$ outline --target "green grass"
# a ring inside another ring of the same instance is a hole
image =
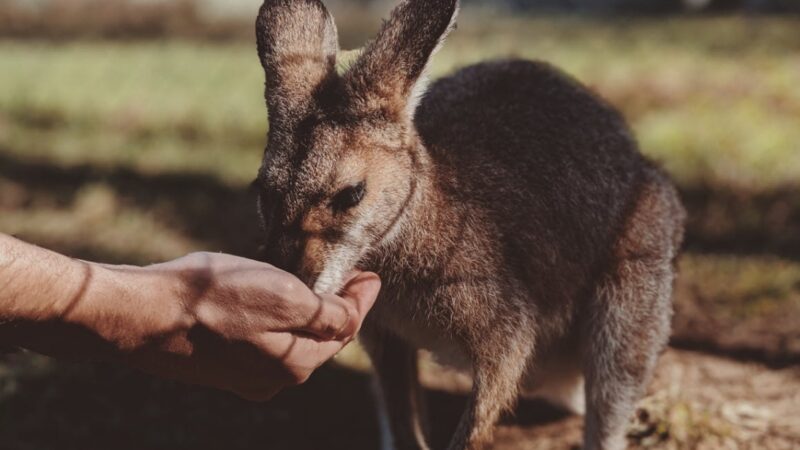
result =
[[[741,321],[747,317],[771,315],[777,312],[784,313],[787,304],[792,304],[795,310],[791,315],[800,314],[800,264],[776,258],[743,258],[709,255],[692,255],[683,259],[680,271],[687,277],[686,281],[704,303],[714,305],[717,319],[729,318]]]
[[[619,106],[631,120],[645,152],[663,163],[682,184],[710,184],[757,190],[795,183],[800,169],[800,90],[795,86],[800,67],[800,21],[731,19],[604,22],[571,19],[475,21],[467,18],[434,61],[432,72],[437,77],[476,61],[513,56],[546,60],[568,71]],[[188,171],[210,173],[232,182],[244,182],[253,176],[264,140],[267,119],[262,100],[263,76],[252,43],[211,44],[186,42],[100,43],[78,42],[61,45],[0,41],[4,70],[0,72],[0,145],[5,151],[29,158],[41,158],[67,165],[81,163],[133,167],[147,172]]]
[[[109,167],[132,167],[151,174],[169,171],[212,173],[224,179],[242,182],[254,176],[265,140],[266,114],[262,101],[263,77],[253,50],[245,45],[218,46],[186,43],[108,44],[103,43],[54,45],[0,42],[0,58],[7,69],[0,72],[0,148],[21,157],[42,159],[65,165],[85,163]]]

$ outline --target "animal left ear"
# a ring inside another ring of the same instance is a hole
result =
[[[381,109],[407,113],[411,119],[417,105],[426,88],[424,73],[430,58],[443,42],[449,32],[454,28],[458,7],[458,0],[405,0],[395,8],[375,39],[369,43],[360,57],[345,75],[345,79],[355,94],[367,103],[368,108]]]

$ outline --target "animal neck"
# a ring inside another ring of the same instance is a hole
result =
[[[441,262],[437,257],[443,242],[452,241],[451,231],[444,219],[448,214],[448,205],[436,183],[434,162],[421,140],[415,136],[414,144],[409,151],[412,163],[409,192],[407,203],[398,221],[396,230],[379,251],[377,266],[390,269],[395,273],[402,272],[417,275],[421,272],[436,270]]]

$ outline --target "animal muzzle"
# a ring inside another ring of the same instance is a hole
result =
[[[323,257],[317,260],[313,267],[317,270],[311,271],[313,280],[313,284],[309,284],[315,293],[319,294],[326,293],[334,294],[339,292],[343,286],[349,274],[355,267],[360,257],[360,253],[359,249],[343,244],[338,244],[330,247]]]
[[[292,273],[318,294],[335,294],[342,288],[349,274],[356,266],[361,255],[360,249],[356,246],[349,245],[345,242],[331,243],[320,237],[313,237],[304,239],[284,233],[270,244],[264,245],[263,260],[281,269]]]

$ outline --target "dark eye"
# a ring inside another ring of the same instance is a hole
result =
[[[329,205],[334,212],[344,212],[359,204],[363,198],[366,192],[365,184],[363,181],[359,183],[345,188],[339,191],[331,200]]]

